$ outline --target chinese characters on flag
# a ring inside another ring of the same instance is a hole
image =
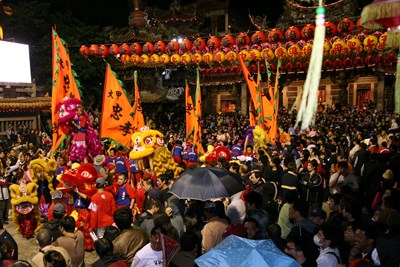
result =
[[[134,112],[134,107],[132,107],[120,83],[111,69],[110,65],[107,62],[106,69],[103,96],[102,114],[100,132],[100,138],[110,138],[129,149],[131,141],[131,135],[138,130],[137,126],[134,123],[132,115]]]
[[[58,103],[62,102],[65,97],[81,99],[77,84],[74,77],[69,55],[64,42],[58,35],[54,29],[52,31],[52,104],[52,135],[53,144],[51,150],[53,154],[60,146],[68,133],[66,129],[62,129],[58,124],[59,116],[56,109]]]

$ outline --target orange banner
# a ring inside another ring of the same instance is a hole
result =
[[[107,62],[106,66],[106,70],[104,86],[101,118],[100,131],[100,138],[109,138],[113,140],[128,149],[130,149],[131,139],[131,135],[137,130],[132,116],[133,112],[133,108],[130,103],[120,83],[115,74],[111,69],[110,65]]]
[[[135,69],[134,74],[134,89],[135,97],[134,95],[133,115],[133,124],[136,130],[134,131],[139,131],[144,125],[145,127],[145,123],[141,101],[140,94],[137,81],[137,72]]]
[[[200,153],[204,154],[204,150],[202,144],[202,101],[201,96],[200,79],[199,70],[197,67],[196,72],[196,83],[195,104],[195,109],[193,118],[194,120],[194,138],[193,143],[196,144],[197,148]]]
[[[250,73],[241,56],[242,55],[238,55],[238,57],[243,74],[248,88],[250,93],[251,101],[249,101],[253,103],[254,111],[254,113],[250,116],[254,116],[255,121],[257,125],[262,126],[263,122],[262,123],[263,114],[262,116],[263,111],[261,103],[262,88],[261,87],[261,77],[260,72],[258,67],[258,71],[257,80],[256,82],[253,77]]]
[[[51,100],[52,108],[52,137],[53,143],[51,152],[55,153],[65,139],[68,133],[60,127],[58,125],[59,115],[57,112],[57,106],[65,97],[81,99],[77,84],[74,77],[68,51],[65,46],[65,41],[60,38],[54,29],[52,29],[52,102]]]
[[[186,119],[186,137],[188,138],[194,131],[194,107],[192,98],[190,94],[190,91],[188,83],[186,81],[185,95],[185,99]]]

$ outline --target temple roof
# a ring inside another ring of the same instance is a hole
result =
[[[23,97],[17,98],[0,98],[0,112],[4,112],[25,111],[37,111],[49,109],[51,108],[51,97],[50,97],[44,96],[46,97],[33,97],[21,98]]]

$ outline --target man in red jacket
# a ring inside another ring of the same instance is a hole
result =
[[[91,225],[90,227],[90,231],[95,231],[96,229],[96,234],[98,238],[102,238],[104,234],[105,228],[112,225],[114,221],[113,219],[113,215],[116,209],[114,197],[110,192],[104,191],[104,188],[107,184],[105,178],[96,178],[96,187],[99,191],[93,195],[89,207],[91,219],[90,220]]]

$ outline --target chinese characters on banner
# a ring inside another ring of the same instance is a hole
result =
[[[196,144],[197,148],[200,153],[204,154],[204,150],[202,144],[202,103],[201,94],[200,81],[199,68],[197,68],[196,71],[196,84],[195,101],[195,105],[194,116],[192,116],[193,120],[194,130],[193,140],[193,144]]]
[[[188,83],[186,81],[185,95],[185,99],[186,119],[186,137],[188,138],[194,131],[193,119],[194,113],[194,107],[192,98],[190,94],[190,91]]]
[[[100,132],[100,138],[110,138],[129,149],[131,140],[131,135],[139,129],[134,124],[132,115],[134,111],[134,107],[132,107],[120,83],[111,69],[110,65],[107,62],[106,69],[103,96],[102,114]]]
[[[74,77],[68,51],[65,46],[65,42],[60,38],[54,29],[52,31],[52,104],[52,120],[53,144],[51,150],[53,154],[57,150],[68,133],[67,130],[58,126],[59,115],[56,108],[58,103],[62,102],[65,97],[81,99],[77,84]]]

